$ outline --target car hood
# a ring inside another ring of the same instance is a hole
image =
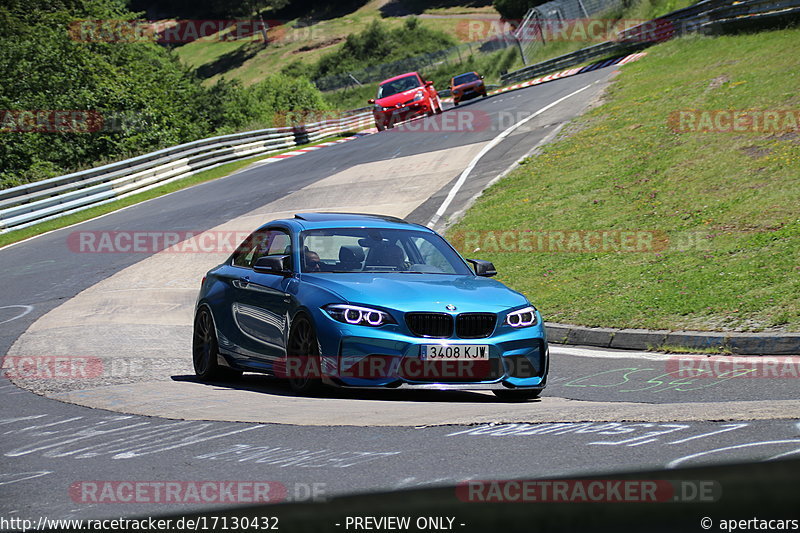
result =
[[[417,87],[417,88],[399,93],[376,100],[376,104],[385,107],[390,107],[401,104],[413,99],[416,92],[425,90],[421,87]]]
[[[445,305],[455,305],[458,312],[499,311],[528,304],[526,298],[497,281],[481,277],[457,275],[397,273],[380,274],[358,273],[325,273],[323,274],[303,274],[303,281],[335,293],[349,303],[377,306],[395,309],[403,312],[414,311],[427,311],[446,312]]]

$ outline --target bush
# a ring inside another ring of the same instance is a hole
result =
[[[321,95],[306,79],[277,75],[246,89],[238,83],[223,80],[208,88],[203,87],[195,76],[181,65],[169,50],[151,42],[84,42],[71,39],[66,29],[71,21],[106,19],[130,20],[134,17],[115,0],[70,0],[67,7],[58,1],[14,0],[0,8],[0,65],[3,75],[0,85],[0,110],[90,110],[104,116],[104,128],[92,133],[0,132],[0,189],[86,168],[213,135],[271,126],[277,111],[320,109],[326,107]]]
[[[454,38],[440,31],[429,29],[421,25],[415,17],[408,17],[402,28],[389,29],[382,23],[376,20],[360,33],[350,35],[340,49],[322,57],[315,66],[312,78],[319,78],[335,74],[341,74],[378,64],[392,62],[451,47],[455,44]]]

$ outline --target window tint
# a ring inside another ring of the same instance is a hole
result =
[[[406,91],[417,88],[422,86],[419,79],[416,75],[410,75],[380,86],[378,91],[377,98],[379,99],[383,98]]]
[[[429,266],[431,272],[437,271],[444,273],[452,273],[453,269],[450,263],[443,253],[430,241],[422,238],[413,238],[410,243],[417,251],[421,259],[420,264]]]
[[[255,231],[242,243],[233,255],[232,262],[233,265],[251,269],[253,265],[260,257],[267,255],[291,255],[291,240],[289,234],[283,231],[277,230]]]
[[[467,73],[454,77],[451,83],[455,86],[479,80],[480,78],[474,73]]]
[[[466,275],[473,273],[440,236],[423,231],[369,228],[334,228],[321,230],[310,230],[301,234],[301,241],[304,251],[308,254],[316,254],[319,259],[312,270],[308,264],[303,265],[303,272],[326,272],[335,273],[358,272],[405,272]]]

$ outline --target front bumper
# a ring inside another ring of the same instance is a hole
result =
[[[412,336],[398,328],[373,328],[343,324],[322,316],[317,333],[322,355],[323,379],[328,384],[344,387],[374,387],[473,390],[541,389],[545,388],[549,362],[549,353],[545,333],[540,320],[538,326],[516,329],[505,326],[497,327],[491,337],[475,339],[435,339]],[[488,345],[488,361],[423,361],[420,356],[421,346],[430,344],[467,345]]]
[[[485,86],[477,86],[472,88],[460,89],[456,89],[451,91],[455,103],[486,95],[486,90]]]
[[[411,119],[420,116],[430,113],[431,107],[427,100],[417,102],[386,111],[376,112],[372,112],[376,122],[385,126],[397,124]]]

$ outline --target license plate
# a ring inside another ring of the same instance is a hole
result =
[[[423,345],[421,348],[421,359],[426,360],[489,360],[489,345]]]

